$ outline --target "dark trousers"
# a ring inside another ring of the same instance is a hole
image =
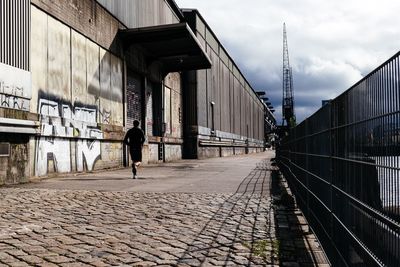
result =
[[[142,149],[141,145],[140,147],[131,146],[133,147],[130,147],[130,152],[131,158],[133,162],[132,165],[132,169],[133,175],[136,175],[137,171],[137,169],[135,163],[137,162],[141,162],[142,160]]]
[[[132,171],[133,175],[136,175],[137,174],[137,170],[135,162],[133,162],[132,165]]]

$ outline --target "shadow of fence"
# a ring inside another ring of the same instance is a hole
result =
[[[178,261],[178,265],[201,266],[209,265],[226,266],[246,266],[272,264],[277,264],[276,252],[274,244],[275,240],[274,232],[272,228],[274,221],[270,196],[271,181],[270,176],[271,168],[269,160],[265,160],[257,165],[257,166],[248,176],[244,178],[234,194],[230,195],[218,208],[212,216],[193,240],[189,247],[183,253]]]
[[[302,213],[297,206],[294,198],[286,181],[277,168],[271,172],[271,194],[273,199],[274,215],[275,220],[278,255],[281,266],[325,266],[321,264],[327,264],[326,266],[329,266],[328,261],[314,234],[311,231]]]

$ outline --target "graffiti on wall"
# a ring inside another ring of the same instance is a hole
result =
[[[31,77],[29,72],[10,66],[0,63],[0,107],[29,111],[30,106],[31,92]]]
[[[109,111],[105,109],[102,110],[104,111],[100,111],[100,114],[101,122],[105,124],[110,124],[111,122],[111,111]]]
[[[96,107],[90,107],[77,103],[73,105],[58,102],[46,99],[39,99],[38,112],[41,116],[41,136],[38,141],[37,146],[35,171],[37,176],[42,176],[48,174],[49,164],[51,160],[55,172],[71,172],[74,164],[77,171],[84,171],[85,169],[92,171],[96,162],[101,157],[101,149],[100,140],[103,139],[103,132],[98,128],[97,121],[98,112]]]
[[[16,109],[21,110],[29,110],[29,100],[12,95],[8,95],[0,93],[0,107]]]

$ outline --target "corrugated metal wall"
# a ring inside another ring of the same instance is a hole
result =
[[[25,70],[30,70],[30,58],[29,54],[30,40],[30,0],[0,0],[0,62],[6,64]]]
[[[170,24],[179,22],[179,20],[174,13],[171,8],[165,0],[96,0],[103,6],[127,26],[127,27],[132,28],[151,26],[166,24]]]
[[[227,134],[233,134],[251,139],[263,140],[264,136],[264,107],[255,92],[225,50],[219,43],[215,36],[196,13],[195,11],[185,10],[184,14],[191,24],[195,23],[195,30],[197,38],[203,43],[208,54],[212,61],[212,67],[205,71],[197,71],[197,104],[199,108],[198,113],[198,125],[204,127],[223,132]],[[203,72],[207,73],[205,78]],[[216,103],[213,105],[209,104],[212,102]]]

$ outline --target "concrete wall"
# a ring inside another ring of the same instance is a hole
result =
[[[166,126],[165,139],[169,142],[165,147],[165,161],[175,161],[182,158],[183,129],[183,115],[181,79],[180,73],[170,73],[164,80],[165,100],[165,104],[164,113],[165,111],[164,119]]]
[[[59,0],[55,1],[45,0],[31,0],[31,3],[48,14],[72,28],[76,31],[82,34],[92,41],[106,49],[113,51],[115,53],[119,52],[118,44],[115,42],[119,27],[120,29],[125,27],[117,20],[95,0]]]
[[[120,140],[123,135],[123,84],[122,75],[123,71],[121,59],[94,43],[84,36],[32,5],[32,56],[34,60],[32,66],[32,94],[35,98],[31,106],[31,112],[40,114],[40,135],[31,141],[34,175],[41,176],[54,172],[61,173],[80,171],[91,171],[100,168],[122,166],[122,146]]]
[[[171,73],[164,79],[165,101],[165,113],[166,131],[165,136],[172,138],[182,138],[182,99],[181,78],[179,73]]]

